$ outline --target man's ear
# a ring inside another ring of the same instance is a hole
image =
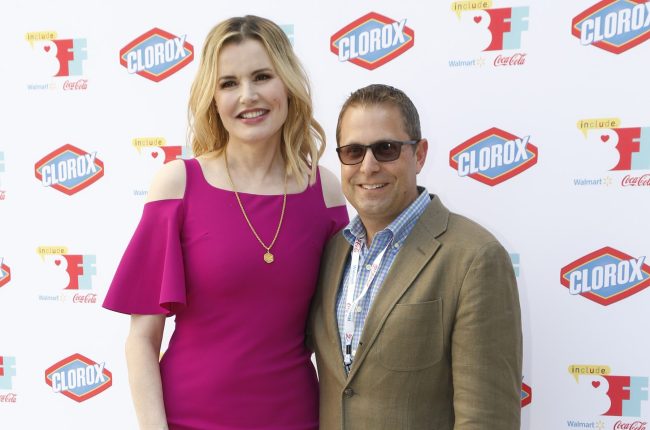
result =
[[[425,163],[428,150],[428,143],[427,139],[421,139],[416,146],[415,150],[416,162],[416,173],[420,173]]]

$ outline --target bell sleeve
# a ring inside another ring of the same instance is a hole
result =
[[[168,316],[175,314],[186,305],[184,266],[181,242],[181,228],[183,221],[183,201],[178,199],[147,202],[144,207],[141,219],[129,244],[119,264],[103,304],[104,308],[118,312],[129,314],[164,314]]]

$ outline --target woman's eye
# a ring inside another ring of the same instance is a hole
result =
[[[272,77],[271,75],[262,73],[255,76],[255,80],[259,81],[263,81],[271,79]]]
[[[235,86],[235,82],[233,81],[225,81],[220,84],[220,88],[223,89],[229,88]]]

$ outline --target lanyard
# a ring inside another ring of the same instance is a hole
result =
[[[355,287],[357,282],[360,256],[362,243],[361,239],[357,238],[354,244],[351,259],[351,266],[347,284],[347,290],[345,303],[344,324],[344,337],[345,343],[344,364],[348,372],[353,360],[352,345],[352,340],[354,335],[356,322],[354,317],[356,308],[358,304],[366,295],[379,268],[382,259],[386,251],[390,245],[390,242],[377,256],[370,267],[370,271],[362,290],[358,297],[354,300],[354,295]]]

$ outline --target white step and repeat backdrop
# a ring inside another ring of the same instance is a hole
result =
[[[118,260],[138,220],[152,174],[166,161],[192,156],[186,147],[186,100],[204,38],[213,24],[227,17],[251,13],[271,18],[285,29],[311,77],[317,116],[327,131],[329,145],[322,163],[338,173],[334,134],[338,109],[350,91],[371,83],[387,83],[406,90],[419,109],[431,152],[418,182],[439,195],[451,209],[471,217],[492,230],[510,252],[517,273],[522,304],[525,354],[522,387],[523,429],[558,430],[575,428],[644,430],[649,419],[650,328],[650,267],[646,257],[650,251],[650,92],[647,79],[650,59],[650,3],[640,0],[580,0],[372,1],[124,2],[4,1],[0,17],[4,61],[0,63],[2,91],[0,158],[0,429],[128,429],[136,426],[129,394],[123,349],[129,318],[100,308]]]

